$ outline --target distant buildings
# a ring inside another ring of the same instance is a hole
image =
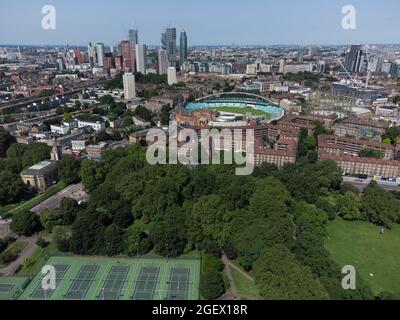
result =
[[[136,61],[136,56],[135,49],[136,51],[136,46],[139,42],[138,30],[134,29],[130,29],[128,32],[128,38],[130,45],[131,49],[132,63],[133,72],[137,70]]]
[[[167,74],[168,70],[168,54],[166,50],[161,48],[158,52],[158,72],[160,75],[164,75]]]
[[[124,96],[125,100],[130,100],[134,98],[136,98],[136,92],[135,75],[131,73],[125,73],[123,76]]]
[[[351,81],[347,81],[343,80],[343,81],[333,83],[331,89],[332,95],[339,96],[343,96],[357,99],[368,100],[382,96],[385,92],[385,89],[383,87],[375,86],[370,86],[367,88],[362,84],[357,84]]]
[[[167,50],[169,66],[176,66],[177,55],[176,34],[176,28],[166,28],[164,33],[162,33],[161,38],[162,47]]]
[[[176,84],[177,82],[177,77],[176,68],[174,67],[169,67],[168,70],[168,84],[171,85]]]
[[[363,64],[364,56],[363,50],[361,45],[352,45],[349,52],[347,53],[345,61],[344,66],[348,72],[360,72]]]
[[[136,55],[136,61],[137,67],[136,71],[141,73],[144,75],[146,74],[147,66],[147,50],[146,45],[138,45],[138,43],[135,47]]]
[[[180,37],[180,64],[182,65],[183,62],[187,61],[188,55],[188,50],[187,35],[185,31],[182,31]]]
[[[125,40],[120,42],[120,52],[122,56],[123,64],[123,70],[126,72],[134,71],[134,61],[133,56],[134,58],[133,51],[133,50],[129,41],[125,41]]]
[[[104,44],[102,43],[92,43],[90,42],[88,46],[88,51],[89,63],[91,68],[103,68],[104,64],[104,59],[105,55]]]

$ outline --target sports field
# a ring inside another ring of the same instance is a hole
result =
[[[24,277],[9,277],[1,278],[0,276],[0,300],[8,300],[17,298],[20,293],[21,293],[28,280],[28,278]]]
[[[399,270],[400,262],[400,227],[396,226],[393,230],[387,230],[384,235],[380,235],[380,231],[379,227],[369,223],[356,221],[352,222],[337,219],[328,224],[328,237],[325,241],[325,246],[329,250],[333,257],[340,266],[351,265],[355,266],[360,275],[369,285],[376,296],[383,291],[389,292],[400,295],[400,274]]]
[[[44,276],[40,273],[36,276],[18,299],[25,300],[198,300],[199,294],[200,260],[174,259],[176,260],[156,259],[123,259],[80,257],[53,257],[45,264],[56,267],[56,290],[43,291],[41,283]]]
[[[266,120],[270,119],[271,115],[268,113],[261,110],[249,108],[234,107],[226,106],[223,106],[219,107],[213,107],[214,110],[221,112],[243,115],[249,113],[254,116],[264,116]]]

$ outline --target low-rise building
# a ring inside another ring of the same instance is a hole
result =
[[[286,111],[290,113],[301,113],[302,111],[302,106],[298,103],[297,102],[286,99],[284,99],[280,101],[280,107],[284,109]]]
[[[33,189],[39,192],[44,192],[46,189],[57,181],[57,166],[56,161],[47,160],[39,163],[21,172],[21,178],[25,186],[30,189]]]
[[[382,153],[383,159],[392,160],[396,158],[396,147],[394,146],[368,140],[362,140],[332,135],[320,135],[318,138],[318,148],[321,152],[328,153],[334,155],[348,155],[358,157],[360,152],[367,149],[375,150]]]
[[[357,139],[367,139],[381,142],[381,137],[387,130],[390,126],[390,122],[383,121],[363,120],[355,117],[351,117],[342,121],[342,122],[333,126],[334,134],[340,136],[348,136],[353,137]]]
[[[371,177],[379,177],[392,179],[396,179],[400,178],[400,161],[396,160],[387,160],[372,158],[364,158],[348,156],[342,156],[334,155],[321,151],[320,150],[319,155],[320,160],[331,160],[335,161],[342,170],[344,174],[349,175],[365,175]]]
[[[91,128],[95,131],[101,131],[105,130],[106,127],[104,122],[96,121],[98,122],[84,121],[78,120],[78,128],[90,127]]]
[[[106,143],[101,143],[97,145],[91,145],[86,147],[86,152],[89,158],[96,159],[101,159],[102,152],[107,149],[108,144]]]

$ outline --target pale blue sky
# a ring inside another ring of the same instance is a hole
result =
[[[239,45],[304,44],[396,43],[400,43],[400,0],[392,0],[240,0],[83,0],[0,0],[0,44],[60,44],[83,45],[90,41],[103,42],[108,45],[115,44],[119,41],[126,38],[127,30],[136,26],[140,33],[140,42],[150,45],[158,45],[160,41],[160,34],[164,26],[175,26],[179,33],[183,28],[187,31],[190,45],[235,44]],[[347,4],[353,4],[357,10],[357,31],[346,31],[341,28],[341,8]],[[47,4],[55,5],[57,12],[57,29],[53,31],[44,31],[41,27],[41,7]]]

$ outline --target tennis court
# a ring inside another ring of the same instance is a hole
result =
[[[36,275],[19,297],[22,300],[147,300],[155,300],[176,299],[195,300],[199,298],[200,260],[192,259],[149,259],[143,258],[137,259],[89,257],[72,257],[52,257],[45,263],[56,268],[56,289],[44,291],[41,284],[44,276],[41,272]]]
[[[27,283],[28,282],[28,278],[24,277],[2,277],[4,278],[0,278],[0,300],[8,300],[17,298],[19,294],[20,294]]]
[[[188,300],[188,295],[190,283],[190,268],[182,267],[178,267],[176,268],[172,268],[170,275],[170,278],[168,284],[168,293],[167,300]]]
[[[160,271],[160,267],[142,267],[140,271],[139,278],[137,279],[133,297],[133,300],[153,300],[154,298],[155,292]]]
[[[50,299],[53,294],[55,290],[50,289],[45,291],[42,287],[42,282],[40,281],[37,285],[31,296],[32,299],[37,300],[43,300]],[[54,265],[54,267],[56,271],[56,286],[58,286],[63,279],[70,266],[68,265]]]
[[[99,265],[83,265],[80,270],[78,274],[74,279],[71,285],[64,298],[64,300],[84,300],[87,293],[92,284],[96,279],[96,275],[100,267]]]
[[[110,271],[105,281],[99,297],[100,300],[119,300],[123,297],[122,293],[129,273],[130,267],[128,266],[112,266]]]

